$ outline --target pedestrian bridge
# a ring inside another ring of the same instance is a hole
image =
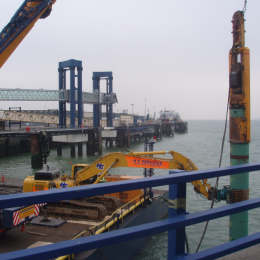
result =
[[[69,102],[70,90],[56,90],[34,89],[8,89],[0,88],[0,101],[64,101]],[[103,105],[108,104],[113,104],[117,103],[117,98],[115,93],[110,94],[104,93],[100,93],[82,92],[82,100],[83,104],[99,104]],[[77,96],[76,99],[77,101]]]

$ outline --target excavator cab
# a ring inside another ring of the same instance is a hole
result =
[[[88,166],[88,164],[74,164],[73,163],[71,172],[71,176],[75,181],[77,177],[77,173],[84,168]]]
[[[77,173],[84,169],[84,168],[90,166],[87,164],[74,164],[73,166],[72,164],[71,177],[76,183],[77,177]],[[91,184],[95,182],[97,178],[97,176],[93,176],[90,178],[88,178],[83,181],[82,181],[81,185],[84,184]]]
[[[31,192],[47,190],[55,188],[59,188],[72,187],[74,186],[74,182],[71,178],[66,175],[65,175],[60,171],[56,169],[51,169],[47,167],[45,169],[35,172],[34,176],[27,176],[24,181],[23,190],[23,192]]]

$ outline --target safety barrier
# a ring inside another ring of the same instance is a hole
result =
[[[140,179],[136,180],[81,186],[81,187],[61,189],[31,193],[0,196],[0,209],[46,202],[56,201],[104,194],[155,186],[169,185],[169,204],[169,215],[167,219],[137,226],[117,230],[93,236],[79,238],[75,240],[65,241],[50,245],[7,253],[0,254],[0,259],[47,259],[84,251],[109,245],[115,243],[152,235],[162,232],[168,231],[168,243],[172,246],[168,246],[168,259],[188,260],[197,259],[214,259],[256,244],[260,242],[260,232],[234,241],[230,242],[193,254],[185,254],[184,250],[185,232],[185,227],[205,221],[214,219],[243,211],[260,207],[260,198],[240,202],[196,213],[189,214],[185,214],[183,206],[185,202],[186,192],[186,183],[200,179],[218,177],[260,170],[260,164],[247,164],[244,165],[204,171],[184,172],[179,172],[165,176]]]

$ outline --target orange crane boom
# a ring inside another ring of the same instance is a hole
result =
[[[52,5],[57,1],[55,0],[25,0],[23,3],[14,15],[9,22],[0,33],[0,69],[10,56],[30,31],[38,20],[47,17],[50,13],[52,9]]]
[[[58,188],[65,184],[66,187],[70,187],[88,184],[95,184],[103,181],[108,175],[110,170],[114,168],[147,168],[162,169],[166,170],[173,169],[188,171],[199,170],[194,163],[186,157],[181,154],[174,151],[154,151],[150,152],[132,152],[125,154],[126,153],[116,152],[107,154],[99,158],[91,164],[76,164],[72,165],[72,171],[70,176],[64,175],[61,176],[55,172],[47,170],[37,171],[34,176],[27,176],[24,181],[23,191],[26,192],[45,190],[52,188]],[[203,195],[205,198],[210,199],[210,192],[212,188],[206,180],[198,180],[192,182],[195,191]],[[158,157],[164,155],[169,155],[169,157],[164,158]]]

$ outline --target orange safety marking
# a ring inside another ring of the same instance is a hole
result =
[[[19,216],[19,212],[14,212],[13,215],[13,225],[15,226],[19,224],[20,222]]]
[[[39,215],[40,211],[40,207],[41,207],[47,204],[48,203],[40,203],[38,204],[32,205],[28,207],[21,209],[17,211],[13,212],[13,225],[16,226],[21,223],[28,217],[30,219],[34,217]]]
[[[149,158],[142,158],[131,156],[126,156],[127,164],[128,162],[128,167],[143,168],[152,168],[165,169],[169,169],[169,162],[161,160]]]
[[[44,187],[43,185],[42,185],[37,184],[33,185],[33,192],[45,190],[49,190],[48,187]]]
[[[18,211],[19,213],[19,218],[21,219],[25,219],[26,217],[33,216],[34,214],[34,205],[27,207]]]

